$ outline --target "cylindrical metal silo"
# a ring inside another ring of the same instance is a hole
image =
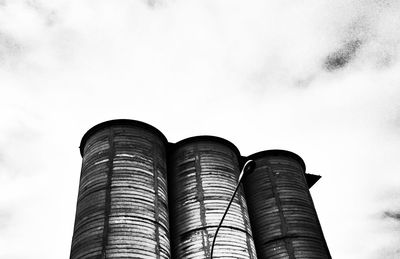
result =
[[[331,258],[328,248],[326,244],[307,184],[305,177],[305,165],[302,159],[297,155],[291,152],[282,150],[270,150],[260,152],[252,155],[247,158],[256,161],[256,166],[254,172],[247,176],[244,182],[245,190],[258,258],[263,259],[289,258],[320,259]]]
[[[209,136],[199,136],[183,140],[173,145],[169,159],[169,170],[171,230],[172,253],[174,258],[185,259],[199,259],[210,258],[211,246],[216,229],[235,189],[240,170],[239,165],[240,154],[237,148],[230,142],[221,138]],[[248,215],[246,202],[244,197],[243,188],[240,188],[234,200],[217,237],[214,249],[214,258],[256,258],[256,254]]]
[[[155,128],[142,122],[130,120],[115,120],[102,123],[90,129],[83,137],[80,148],[83,159],[73,238],[70,259],[101,258],[170,258],[169,226],[166,165],[166,147],[168,142],[163,134]]]

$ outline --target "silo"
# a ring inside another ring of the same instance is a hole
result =
[[[210,258],[211,246],[216,229],[235,189],[240,171],[239,164],[240,155],[238,149],[230,142],[222,138],[210,136],[199,136],[186,139],[172,145],[169,161],[169,171],[171,234],[171,241],[173,258],[186,259],[199,259]],[[243,188],[240,188],[234,200],[219,232],[214,249],[214,258],[256,258],[256,255]]]
[[[70,259],[98,258],[170,258],[169,227],[166,164],[166,151],[167,141],[164,135],[154,127],[138,121],[128,120],[115,120],[102,123],[90,129],[83,137],[80,148],[83,159]]]
[[[257,153],[248,157],[256,162],[255,170],[245,178],[244,185],[254,236],[258,258],[263,259],[289,258],[320,259],[331,258],[329,251],[326,244],[307,184],[305,176],[305,165],[302,159],[297,155],[291,152],[282,150],[270,150]]]

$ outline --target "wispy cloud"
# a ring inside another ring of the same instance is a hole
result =
[[[0,145],[0,181],[0,212],[11,213],[14,230],[0,233],[0,241],[8,250],[0,251],[0,258],[65,258],[69,253],[80,166],[79,141],[85,130],[97,123],[114,118],[131,118],[145,121],[161,129],[172,142],[197,134],[215,134],[233,141],[245,155],[264,149],[287,148],[303,156],[310,171],[321,174],[323,178],[312,190],[323,228],[334,258],[367,258],[382,248],[387,240],[393,241],[398,233],[392,227],[380,228],[391,214],[398,211],[397,202],[392,200],[383,206],[374,198],[388,190],[399,188],[395,180],[399,169],[398,160],[400,104],[399,50],[400,2],[361,0],[351,2],[343,0],[298,2],[277,0],[267,1],[215,0],[199,1],[181,0],[117,1],[17,0],[0,2]],[[384,220],[372,218],[371,213],[381,213],[393,208]],[[51,252],[44,256],[41,244],[47,244]],[[25,252],[18,248],[22,243],[30,246]]]
[[[328,71],[339,69],[347,65],[355,55],[357,51],[363,43],[359,40],[355,40],[345,43],[340,49],[333,53],[329,55],[328,56],[325,62],[325,66]]]
[[[385,211],[383,214],[385,218],[388,218],[396,220],[400,220],[400,212],[389,211]]]

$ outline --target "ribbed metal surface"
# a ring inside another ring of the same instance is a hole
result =
[[[329,253],[308,188],[304,173],[305,166],[301,158],[293,153],[286,151],[279,151],[273,150],[258,153],[248,157],[256,162],[256,169],[244,180],[245,186],[246,196],[249,208],[258,257],[262,259],[293,258],[331,258]]]
[[[176,143],[169,161],[170,165],[169,178],[170,182],[172,245],[173,257],[179,259],[193,258],[202,259],[210,257],[212,241],[217,227],[235,189],[239,172],[238,160],[239,156],[237,149],[228,141],[214,137],[204,136],[192,138]],[[214,258],[256,258],[256,254],[250,226],[246,203],[242,188],[240,188],[225,219],[217,238],[214,250]]]
[[[83,159],[74,232],[70,259],[101,258],[170,258],[169,227],[166,164],[166,139],[157,130],[146,124],[134,121],[124,121],[104,123],[91,129],[84,137],[81,148]]]

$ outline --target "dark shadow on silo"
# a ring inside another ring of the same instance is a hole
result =
[[[295,259],[304,258],[327,259],[331,258],[314,206],[309,189],[320,177],[311,175],[305,175],[305,164],[299,156],[291,152],[282,150],[270,150],[257,153],[248,157],[256,162],[256,167],[253,173],[248,175],[244,180],[244,185],[258,258],[263,259],[273,259],[284,258]]]
[[[81,142],[80,149],[83,160],[80,181],[74,230],[71,249],[70,259],[101,258],[171,258],[170,254],[166,159],[167,138],[156,128],[142,122],[130,120],[114,120],[102,123],[90,129],[84,136]]]
[[[240,154],[238,149],[230,142],[222,138],[210,136],[199,136],[186,139],[170,146],[171,150],[169,158],[169,177],[171,228],[171,248],[173,257],[178,259],[193,258],[203,259],[210,258],[211,246],[216,229],[235,190],[240,171],[239,164]],[[214,249],[214,258],[237,258],[256,259],[256,255],[243,188],[240,188],[234,199],[217,237]]]

